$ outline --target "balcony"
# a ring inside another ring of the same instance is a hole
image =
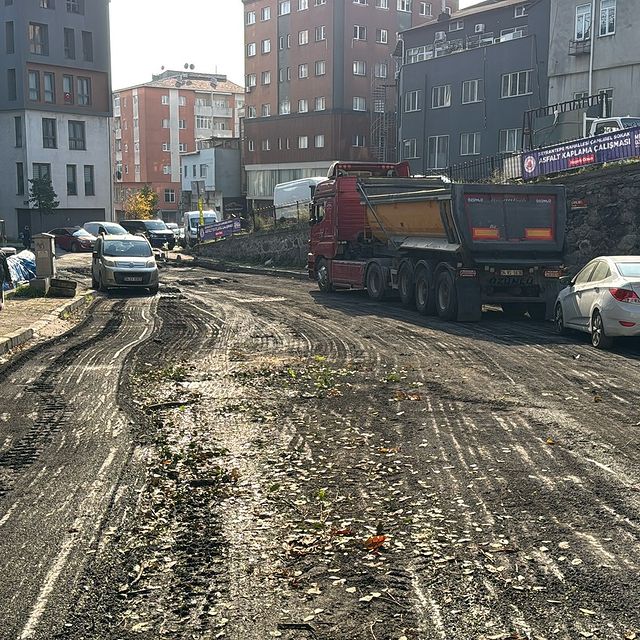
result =
[[[591,48],[591,43],[590,39],[586,39],[582,40],[571,40],[569,44],[569,56],[577,56],[586,55],[590,54]]]
[[[208,117],[229,118],[233,118],[233,110],[230,108],[226,108],[214,106],[194,106],[194,115],[199,116]]]

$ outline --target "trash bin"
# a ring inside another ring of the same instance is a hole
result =
[[[35,255],[36,259],[36,273],[39,278],[48,278],[56,276],[55,251],[55,237],[49,233],[36,234],[33,238]]]

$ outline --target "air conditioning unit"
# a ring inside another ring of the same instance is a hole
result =
[[[485,29],[485,25],[480,23],[481,24],[476,24],[473,32],[477,34],[484,33]]]
[[[435,42],[439,42],[446,41],[446,32],[442,31],[437,31],[439,32],[436,32],[434,40]]]

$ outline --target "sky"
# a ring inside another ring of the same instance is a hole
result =
[[[162,68],[176,70],[183,69],[185,64],[194,65],[195,72],[224,74],[232,81],[240,85],[244,84],[243,17],[244,12],[241,0],[111,0],[110,7],[112,71],[112,85],[115,90],[150,81],[152,74],[161,72]],[[461,0],[460,8],[469,6],[480,0]]]

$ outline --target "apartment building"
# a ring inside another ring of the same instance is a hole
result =
[[[198,141],[214,138],[232,139],[240,137],[240,115],[245,99],[244,88],[228,80],[226,75],[167,70],[152,77],[152,81],[113,92],[114,191],[115,210],[118,218],[123,218],[126,200],[131,192],[148,185],[157,192],[159,213],[167,221],[176,221],[181,199],[181,154],[196,152]]]
[[[495,154],[516,151],[521,148],[524,111],[548,104],[548,60],[550,24],[550,0],[487,0],[436,22],[401,32],[404,49],[403,63],[399,72],[400,116],[399,137],[401,157],[409,161],[414,172],[424,173]]]
[[[109,0],[4,0],[0,5],[3,40],[0,50],[0,73],[4,79],[0,86],[0,152],[5,170],[0,173],[0,190],[3,200],[2,217],[6,220],[8,237],[15,238],[26,224],[34,231],[81,224],[90,219],[106,219],[112,215],[110,145],[111,89],[110,85]],[[29,207],[29,180],[37,177],[50,179],[61,205],[53,213],[41,217]]]
[[[274,186],[280,182],[326,174],[329,165],[336,160],[394,160],[396,153],[396,94],[395,79],[396,67],[392,54],[396,48],[398,32],[418,24],[435,21],[441,13],[457,11],[458,0],[420,2],[413,0],[243,0],[245,8],[245,64],[246,106],[243,132],[247,196],[255,208],[272,201]]]
[[[640,115],[640,92],[637,85],[640,74],[640,48],[635,30],[640,22],[640,3],[636,0],[551,0],[551,9],[553,36],[550,43],[549,64],[549,101],[553,104],[603,92],[607,98],[608,115]]]

